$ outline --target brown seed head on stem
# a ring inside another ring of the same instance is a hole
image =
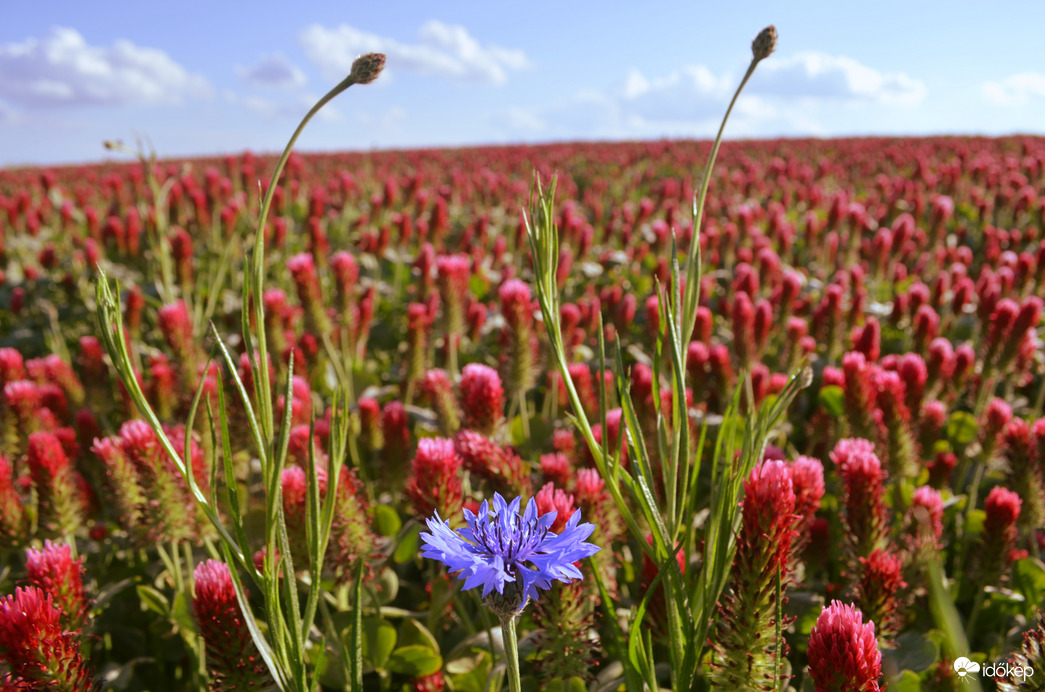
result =
[[[349,77],[356,84],[368,84],[374,81],[379,75],[383,69],[385,64],[386,58],[385,54],[379,53],[368,53],[357,58],[353,63]]]
[[[775,49],[778,35],[774,25],[770,25],[764,29],[757,35],[752,44],[753,61],[757,63],[772,54]]]

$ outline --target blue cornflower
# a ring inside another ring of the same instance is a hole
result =
[[[549,590],[552,580],[565,582],[582,578],[581,571],[572,563],[595,554],[601,548],[585,541],[596,528],[592,523],[580,523],[580,510],[575,511],[560,534],[549,531],[558,514],[553,510],[539,517],[535,500],[530,498],[524,513],[520,515],[521,497],[508,504],[500,494],[494,493],[492,512],[487,501],[482,502],[478,515],[463,509],[468,526],[455,532],[437,513],[425,521],[431,532],[419,534],[425,544],[422,555],[442,562],[461,579],[465,579],[464,590],[483,585],[482,595],[492,607],[496,604],[517,611],[522,609],[530,598],[537,599],[539,589]],[[495,591],[502,599],[494,599],[490,596]],[[511,584],[506,594],[505,585]]]

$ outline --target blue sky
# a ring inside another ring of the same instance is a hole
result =
[[[388,70],[375,85],[351,88],[316,120],[298,143],[306,151],[596,139],[601,140],[711,136],[750,55],[750,42],[764,25],[775,23],[780,35],[777,52],[760,66],[731,120],[728,135],[734,138],[884,134],[1045,134],[1045,57],[1040,38],[1041,2],[809,2],[512,2],[268,2],[54,2],[3,2],[0,25],[0,166],[104,160],[103,139],[146,139],[160,156],[279,151],[310,104],[343,77],[356,54],[376,50],[388,53]]]

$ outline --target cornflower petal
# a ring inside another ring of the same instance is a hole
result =
[[[580,524],[580,510],[575,511],[559,535],[550,530],[557,517],[556,510],[540,515],[536,501],[531,497],[522,512],[522,497],[516,497],[509,503],[499,493],[495,493],[491,501],[484,501],[477,514],[466,509],[462,512],[467,526],[455,531],[436,513],[425,522],[431,532],[419,534],[423,542],[422,556],[442,561],[451,573],[456,573],[458,579],[464,580],[463,589],[481,587],[484,600],[494,592],[503,597],[498,603],[509,603],[509,607],[520,611],[530,599],[536,599],[540,591],[550,588],[553,581],[567,582],[584,577],[574,562],[594,554],[601,548],[585,541],[596,527],[589,523]],[[515,583],[515,587],[506,595],[505,585]]]

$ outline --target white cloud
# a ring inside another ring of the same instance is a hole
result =
[[[14,124],[18,119],[17,113],[4,102],[0,100],[0,123]]]
[[[83,36],[74,29],[57,27],[42,39],[30,38],[23,42],[0,45],[0,97],[31,107],[47,107],[102,104],[107,105],[178,103],[185,97],[207,98],[211,89],[205,77],[189,73],[162,50],[137,46],[127,40],[118,40],[109,48],[88,45]]]
[[[1003,106],[1018,105],[1024,104],[1033,98],[1040,98],[1045,97],[1045,74],[1030,72],[1023,72],[1005,78],[999,81],[985,82],[982,86],[982,91],[987,100],[994,104]]]
[[[282,98],[270,98],[249,94],[240,94],[232,90],[225,90],[222,95],[227,103],[239,106],[270,120],[300,120],[316,102],[320,96],[305,93],[292,96],[287,95]],[[335,104],[327,103],[315,117],[320,120],[331,121],[340,121],[343,117]]]
[[[685,66],[662,77],[647,78],[637,70],[631,70],[622,83],[612,89],[609,95],[624,111],[633,117],[652,120],[690,120],[709,116],[721,111],[721,103],[727,101],[731,94],[730,89],[735,87],[729,75],[717,76],[703,65]]]
[[[290,89],[302,87],[306,84],[307,78],[304,73],[279,52],[262,57],[257,63],[249,67],[237,67],[236,72],[244,81],[255,86]]]
[[[775,57],[760,64],[750,87],[753,93],[786,97],[807,97],[817,99],[859,100],[888,104],[908,105],[920,103],[927,93],[924,83],[904,73],[885,73],[845,56],[835,56],[813,52],[802,52],[789,56]]]
[[[406,109],[398,106],[393,106],[385,110],[374,112],[362,110],[356,112],[355,117],[359,123],[372,129],[376,132],[383,134],[402,132],[403,127],[408,121],[409,117]]]
[[[532,124],[541,123],[541,136],[574,138],[580,133],[589,138],[713,137],[739,81],[740,74],[717,73],[702,65],[689,65],[661,75],[648,75],[632,68],[620,81],[603,89],[586,89],[549,108],[520,107],[504,112],[497,122],[524,138],[538,131]],[[885,110],[908,109],[924,100],[926,89],[923,83],[903,73],[884,73],[848,57],[805,53],[766,60],[735,105],[728,130],[730,137],[752,137],[788,135],[822,136],[845,133],[850,115],[871,103]]]
[[[511,131],[517,132],[538,133],[544,132],[548,126],[546,121],[532,111],[519,107],[510,107],[492,117],[496,125],[505,125]]]
[[[494,84],[502,84],[507,81],[509,71],[525,69],[530,63],[524,51],[491,45],[482,46],[463,26],[446,24],[437,20],[429,20],[419,29],[419,43],[406,43],[360,30],[346,24],[331,29],[314,23],[302,31],[299,38],[307,57],[333,78],[340,78],[349,73],[353,61],[358,55],[369,52],[381,52],[388,56],[388,70],[401,69],[458,80]]]

